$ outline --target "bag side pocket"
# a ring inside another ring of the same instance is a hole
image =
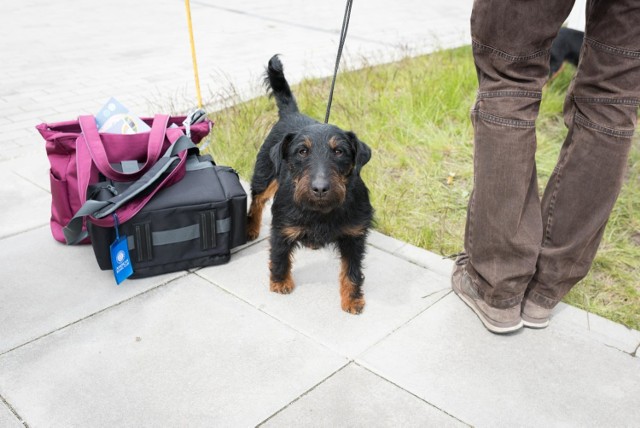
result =
[[[50,186],[52,199],[51,208],[51,217],[50,222],[52,234],[57,241],[65,243],[63,229],[73,216],[73,213],[70,204],[68,184],[67,180],[61,179],[50,169],[49,175],[50,179]]]
[[[232,168],[224,166],[214,166],[220,181],[223,187],[225,194],[229,201],[230,211],[232,219],[231,240],[231,249],[244,244],[247,242],[246,228],[247,206],[247,194],[240,182],[237,172]]]

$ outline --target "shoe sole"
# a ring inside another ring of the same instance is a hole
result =
[[[545,328],[549,325],[549,321],[548,319],[543,321],[535,321],[531,318],[527,319],[526,315],[522,314],[521,317],[522,317],[523,325],[526,327],[536,329],[541,329]]]
[[[503,327],[497,326],[491,323],[486,319],[484,314],[477,306],[473,300],[469,298],[460,290],[458,290],[456,286],[452,287],[454,291],[461,299],[465,304],[471,308],[478,317],[485,327],[490,331],[497,334],[502,334],[511,333],[520,330],[524,325],[523,319],[515,326]]]

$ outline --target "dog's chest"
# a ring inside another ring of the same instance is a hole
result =
[[[329,244],[336,242],[342,234],[341,228],[333,222],[313,221],[304,221],[294,225],[287,226],[283,229],[284,233],[289,239],[309,248],[316,249],[321,248]]]
[[[302,229],[302,235],[300,240],[301,244],[309,248],[316,249],[320,248],[328,244],[336,241],[338,237],[338,234],[334,226],[320,223],[321,224],[312,224]]]

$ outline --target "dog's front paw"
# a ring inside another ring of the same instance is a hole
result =
[[[290,294],[294,289],[295,285],[290,276],[283,281],[277,281],[271,280],[270,285],[270,290],[277,293],[282,294]]]
[[[347,297],[342,299],[341,304],[342,309],[346,312],[353,314],[360,314],[363,310],[365,305],[365,301],[364,297],[353,298]]]

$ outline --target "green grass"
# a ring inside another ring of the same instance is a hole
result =
[[[373,149],[373,157],[362,173],[369,188],[376,213],[377,231],[443,255],[450,255],[461,250],[468,197],[472,187],[473,174],[472,147],[473,134],[468,112],[474,101],[477,82],[470,47],[464,47],[415,58],[408,58],[396,63],[341,73],[338,77],[330,121],[345,129],[352,129]],[[578,284],[564,300],[568,303],[640,330],[640,160],[640,150],[636,139],[629,160],[628,179],[613,212],[597,257],[589,276]],[[234,166],[246,181],[250,178],[257,150],[277,117],[274,102],[265,96],[234,105],[212,115],[216,125],[212,134],[211,152],[219,163]],[[541,193],[554,167],[566,132],[561,113],[565,94],[574,69],[568,67],[545,89],[538,122],[538,144],[537,161]],[[321,120],[324,116],[330,81],[326,79],[304,81],[293,89],[302,111]]]

